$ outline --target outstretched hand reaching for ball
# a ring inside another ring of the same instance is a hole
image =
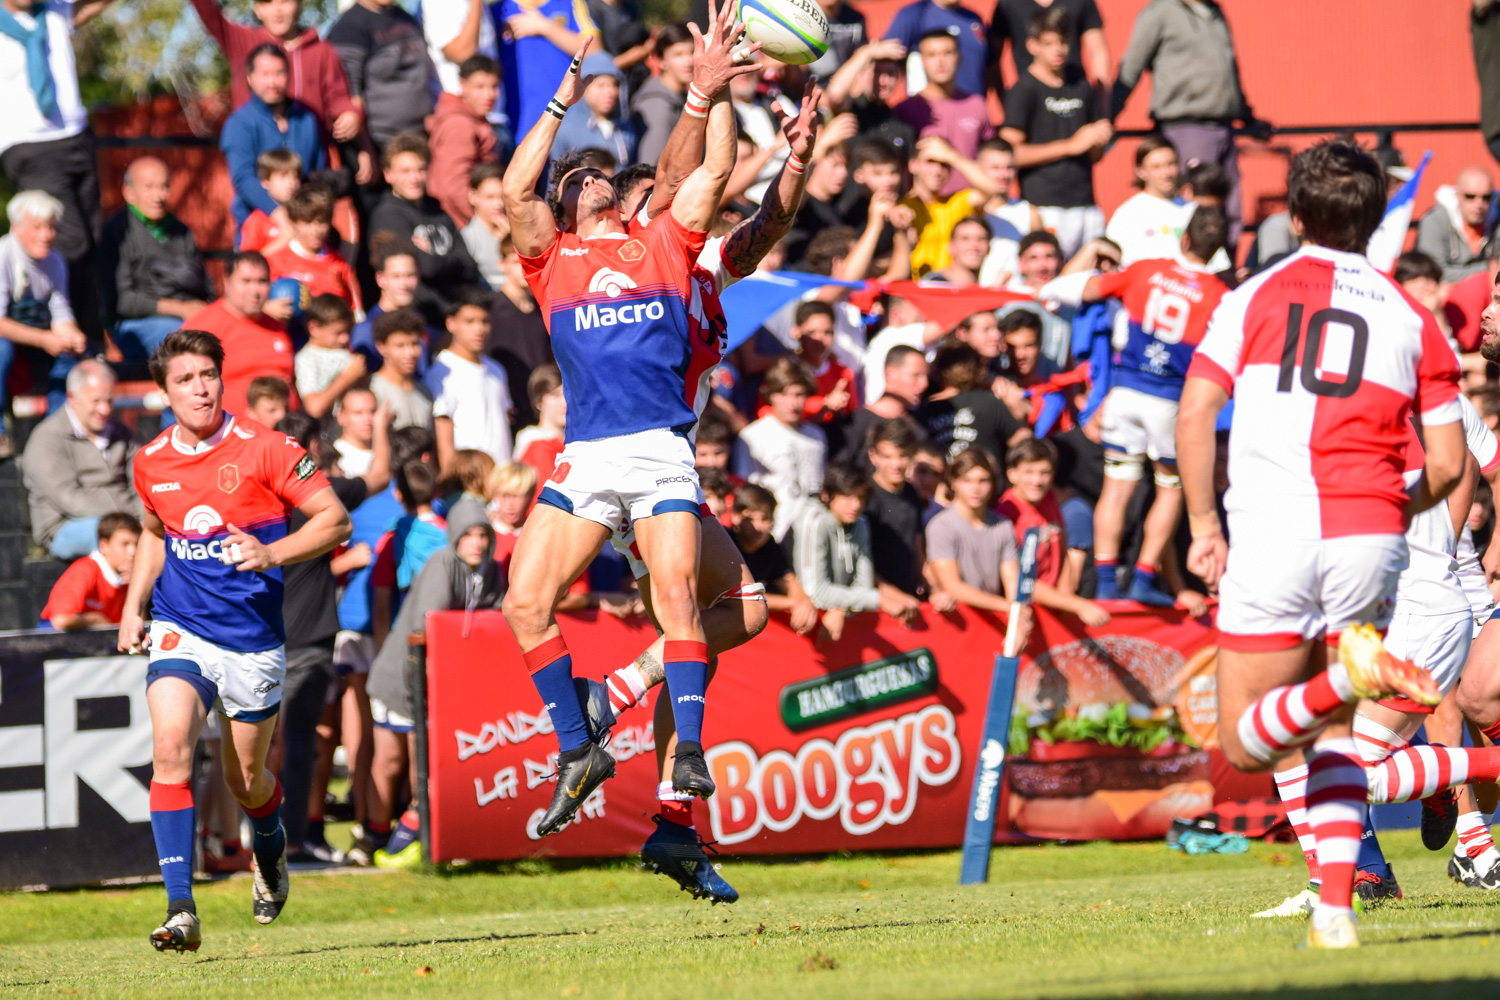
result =
[[[781,121],[781,126],[792,154],[805,163],[810,159],[816,142],[820,122],[818,108],[824,93],[815,76],[809,80],[796,116],[783,113],[779,104],[773,104]]]
[[[737,20],[734,11],[734,0],[725,0],[723,8],[718,8],[714,0],[709,0],[708,31],[703,32],[691,21],[687,25],[694,38],[694,66],[693,85],[710,100],[717,98],[733,78],[751,73],[759,73],[763,66],[759,61],[749,61],[760,53],[760,42],[740,47],[747,28]],[[738,62],[734,56],[738,47],[744,61]]]

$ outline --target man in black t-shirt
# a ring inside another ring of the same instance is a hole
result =
[[[982,448],[1000,465],[1011,444],[1031,435],[1030,429],[1025,422],[1017,418],[986,384],[989,380],[986,361],[974,347],[960,341],[944,343],[938,350],[932,368],[942,388],[918,408],[916,419],[931,441],[943,447],[949,460],[968,447]],[[993,326],[993,314],[983,312],[973,326]]]
[[[1036,206],[1046,226],[1059,237],[1065,259],[1071,257],[1085,242],[1104,233],[1104,218],[1094,199],[1092,165],[1102,156],[1114,135],[1111,124],[1101,116],[1095,94],[1083,74],[1067,66],[1071,20],[1067,10],[1055,5],[1036,14],[1028,24],[1027,50],[1034,58],[1005,98],[1005,123],[1000,135],[1013,145],[1019,172],[1022,198]]]
[[[1066,64],[1068,68],[1079,71],[1097,87],[1107,87],[1112,80],[1113,67],[1100,13],[1095,0],[1051,0],[1046,6],[1034,0],[997,0],[987,35],[992,55],[998,62],[1006,42],[1010,43],[1012,57],[1018,74],[1025,74],[1033,59],[1026,45],[1029,21],[1038,13],[1052,7],[1068,11],[1070,18],[1069,48]]]
[[[818,622],[818,611],[798,581],[786,552],[771,536],[776,501],[770,491],[753,484],[745,484],[736,490],[732,511],[732,536],[754,580],[765,587],[768,610],[788,612],[791,627],[800,634],[809,634]]]
[[[922,568],[925,562],[925,543],[922,527],[923,500],[906,478],[917,444],[917,431],[911,420],[900,417],[882,421],[870,432],[867,444],[867,456],[873,469],[871,493],[863,511],[869,525],[873,565],[877,583],[882,589],[890,587],[912,597],[920,596],[924,589]]]

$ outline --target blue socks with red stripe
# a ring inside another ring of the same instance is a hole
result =
[[[194,804],[190,782],[160,783],[153,780],[150,787],[149,804],[151,823],[159,860],[159,865],[168,895],[169,912],[195,912],[191,888],[194,847]]]
[[[1117,599],[1121,597],[1118,585],[1118,560],[1113,558],[1100,558],[1096,557],[1095,562],[1097,581],[1095,599],[1100,600]]]
[[[552,721],[561,751],[565,753],[583,747],[588,741],[587,723],[573,683],[571,658],[563,638],[559,636],[548,640],[529,651],[523,652],[523,658],[535,686]]]
[[[706,642],[677,640],[664,642],[664,676],[672,699],[672,709],[679,742],[701,743],[707,679],[708,648]]]
[[[273,776],[273,792],[266,802],[255,808],[244,807],[253,830],[252,849],[262,869],[275,866],[285,846],[285,834],[281,824],[280,809],[282,801],[282,789],[279,780]]]

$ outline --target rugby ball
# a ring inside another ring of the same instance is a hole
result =
[[[825,16],[816,0],[738,0],[738,17],[746,28],[746,37],[752,42],[760,42],[764,56],[787,64],[804,65],[818,60],[828,49],[829,27]]]
[[[274,300],[290,300],[292,307],[292,314],[294,318],[301,318],[310,304],[311,295],[307,285],[294,278],[285,277],[275,280],[270,286],[267,299]]]

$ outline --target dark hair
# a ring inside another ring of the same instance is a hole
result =
[[[469,172],[468,182],[470,190],[477,190],[484,182],[492,179],[503,181],[504,171],[499,163],[491,161],[482,161],[474,165]]]
[[[981,143],[976,152],[994,151],[1014,155],[1014,147],[1012,143],[1002,137],[996,136]]]
[[[533,408],[539,410],[541,401],[544,397],[562,385],[560,369],[555,363],[547,363],[539,366],[531,372],[527,380],[527,395]]]
[[[1424,278],[1437,282],[1442,282],[1442,268],[1435,260],[1423,252],[1414,250],[1403,253],[1396,260],[1392,274],[1393,279],[1399,284],[1404,284],[1409,281]]]
[[[927,30],[919,36],[915,48],[919,50],[922,43],[929,40],[943,40],[951,42],[958,46],[959,41],[958,36],[959,29],[955,27],[940,27]]]
[[[966,343],[948,338],[938,347],[933,364],[939,385],[962,392],[978,387],[982,380],[985,368],[984,360],[973,347]]]
[[[871,427],[866,436],[865,446],[867,451],[872,451],[884,442],[893,443],[907,457],[914,453],[918,439],[916,427],[908,417],[896,417],[885,419]]]
[[[304,412],[293,411],[287,413],[276,425],[275,430],[291,437],[305,450],[310,450],[312,442],[319,432],[320,428],[319,422]]]
[[[1189,251],[1206,263],[1214,256],[1216,252],[1227,244],[1228,236],[1228,223],[1225,214],[1217,208],[1199,205],[1194,211],[1185,230]]]
[[[226,267],[225,275],[232,275],[240,265],[247,263],[266,271],[269,276],[270,267],[266,257],[258,251],[252,250],[235,251],[229,258]]]
[[[963,449],[949,461],[945,474],[945,480],[951,489],[954,483],[975,468],[981,468],[989,474],[992,480],[991,492],[985,504],[993,503],[1000,489],[1001,474],[995,458],[985,449],[972,445]]]
[[[983,230],[986,239],[991,239],[992,235],[988,225],[980,216],[975,215],[971,215],[960,219],[954,224],[950,232],[949,240],[952,241],[961,226],[970,225],[977,225]]]
[[[564,218],[561,186],[564,178],[574,171],[581,168],[592,168],[607,173],[606,169],[596,162],[599,154],[608,155],[601,150],[590,148],[571,149],[553,162],[551,176],[546,197],[546,201],[560,228]]]
[[[413,459],[398,467],[396,474],[396,484],[404,506],[413,511],[419,506],[430,504],[437,494],[437,474],[430,464],[419,459]]]
[[[693,37],[685,23],[673,23],[661,27],[656,38],[654,50],[657,57],[661,58],[670,46],[684,42],[693,43]]]
[[[373,271],[382,272],[391,258],[402,256],[411,257],[415,263],[418,252],[412,243],[389,230],[381,230],[374,235],[370,242],[370,259]]]
[[[754,510],[763,512],[769,515],[774,514],[777,504],[774,494],[763,487],[748,483],[741,486],[735,491],[733,509],[736,513]]]
[[[270,399],[277,400],[289,405],[291,396],[291,389],[287,382],[279,377],[271,376],[261,376],[251,380],[247,388],[246,393],[247,406],[253,407],[262,399]]]
[[[898,344],[890,348],[885,357],[882,365],[883,369],[895,368],[905,364],[910,357],[915,356],[925,359],[925,355],[922,351],[904,344]]]
[[[391,466],[400,469],[410,462],[435,451],[435,439],[431,431],[422,426],[407,426],[390,432]]]
[[[1161,134],[1153,133],[1142,138],[1134,153],[1134,165],[1138,168],[1142,166],[1146,157],[1152,153],[1162,149],[1171,149],[1175,155],[1178,151],[1174,143]]]
[[[896,147],[886,140],[878,138],[862,138],[853,145],[850,155],[850,171],[852,172],[867,164],[888,165],[901,166],[902,158]]]
[[[1304,237],[1315,244],[1346,252],[1362,253],[1384,217],[1387,186],[1384,173],[1371,155],[1359,147],[1348,143],[1330,141],[1317,144],[1294,157],[1290,168],[1288,201],[1289,213],[1300,221]]]
[[[388,141],[382,151],[381,160],[382,166],[387,169],[391,166],[396,156],[405,153],[418,155],[426,165],[431,163],[431,152],[427,138],[423,133],[415,131],[405,131],[397,134]]]
[[[1179,180],[1179,185],[1192,187],[1193,197],[1208,197],[1227,202],[1230,192],[1229,176],[1219,164],[1211,162],[1197,162],[1188,166],[1183,172]]]
[[[1038,39],[1043,35],[1049,33],[1059,34],[1065,40],[1070,40],[1072,31],[1072,17],[1061,4],[1055,4],[1036,12],[1027,21],[1027,38]]]
[[[765,373],[762,386],[762,393],[766,398],[784,391],[792,386],[801,386],[810,394],[816,391],[816,384],[809,368],[801,359],[787,354],[777,359]]]
[[[139,520],[130,513],[122,511],[115,511],[106,514],[99,518],[97,525],[97,537],[100,542],[108,541],[116,532],[125,531],[138,536],[142,533],[142,526]]]
[[[794,314],[794,325],[799,326],[812,316],[817,315],[825,316],[831,320],[835,319],[835,315],[832,304],[818,300],[809,300],[798,305]]]
[[[337,295],[330,293],[322,293],[312,297],[305,311],[306,321],[310,324],[325,326],[341,323],[353,325],[355,315],[346,301]]]
[[[257,178],[263,182],[269,179],[273,174],[281,172],[294,172],[301,176],[303,167],[300,155],[292,150],[281,147],[276,147],[262,152],[257,156],[256,163]]]
[[[1027,437],[1010,447],[1006,456],[1006,468],[1010,469],[1022,464],[1039,461],[1047,461],[1055,471],[1058,463],[1057,451],[1051,442],[1041,438]]]
[[[832,226],[818,232],[808,243],[804,252],[803,265],[810,273],[828,275],[832,274],[832,266],[835,259],[846,256],[858,238],[858,233],[850,226]]]
[[[733,438],[733,431],[727,423],[720,419],[710,416],[705,416],[700,421],[697,428],[695,439],[698,443],[729,445]]]
[[[149,372],[159,388],[165,389],[167,373],[170,363],[175,357],[183,355],[195,355],[208,358],[218,372],[222,372],[224,357],[223,345],[214,334],[199,330],[179,329],[169,334],[156,348],[149,361]]]
[[[827,467],[823,479],[821,492],[826,501],[841,495],[857,496],[864,500],[869,498],[872,485],[869,476],[861,469],[853,465],[844,463],[836,463]]]
[[[414,334],[420,339],[426,331],[426,325],[421,315],[409,306],[381,313],[374,321],[372,329],[373,339],[376,344],[384,344],[394,333]]]
[[[1471,401],[1482,417],[1500,416],[1500,388],[1490,383],[1479,390],[1469,394]]]
[[[1017,257],[1021,256],[1034,246],[1041,244],[1048,245],[1062,257],[1061,243],[1055,235],[1044,230],[1036,230],[1024,235],[1018,243],[1017,248]]]
[[[611,180],[623,213],[629,207],[625,203],[626,196],[644,181],[654,182],[656,171],[656,165],[647,163],[633,163],[618,171]]]
[[[279,45],[273,42],[264,42],[252,49],[245,61],[245,69],[247,74],[253,71],[256,60],[263,55],[269,55],[282,62],[284,66],[289,68],[290,64],[288,56]]]
[[[331,223],[335,201],[334,194],[331,188],[319,182],[309,182],[301,186],[290,196],[285,204],[287,215],[291,222],[312,222],[321,221]]]
[[[1033,310],[1026,308],[1019,308],[1007,313],[999,320],[1000,331],[1003,337],[1020,330],[1027,329],[1032,331],[1040,338],[1043,327],[1042,318]]]
[[[488,312],[492,303],[492,296],[488,291],[471,286],[462,288],[452,295],[444,313],[446,320],[457,316],[464,307],[475,307]]]
[[[459,66],[459,79],[466,79],[476,73],[487,73],[498,77],[501,73],[501,69],[497,61],[487,55],[475,54],[462,62]]]
[[[716,467],[705,467],[696,470],[699,477],[700,487],[706,495],[725,497],[731,496],[736,490],[726,471]]]

